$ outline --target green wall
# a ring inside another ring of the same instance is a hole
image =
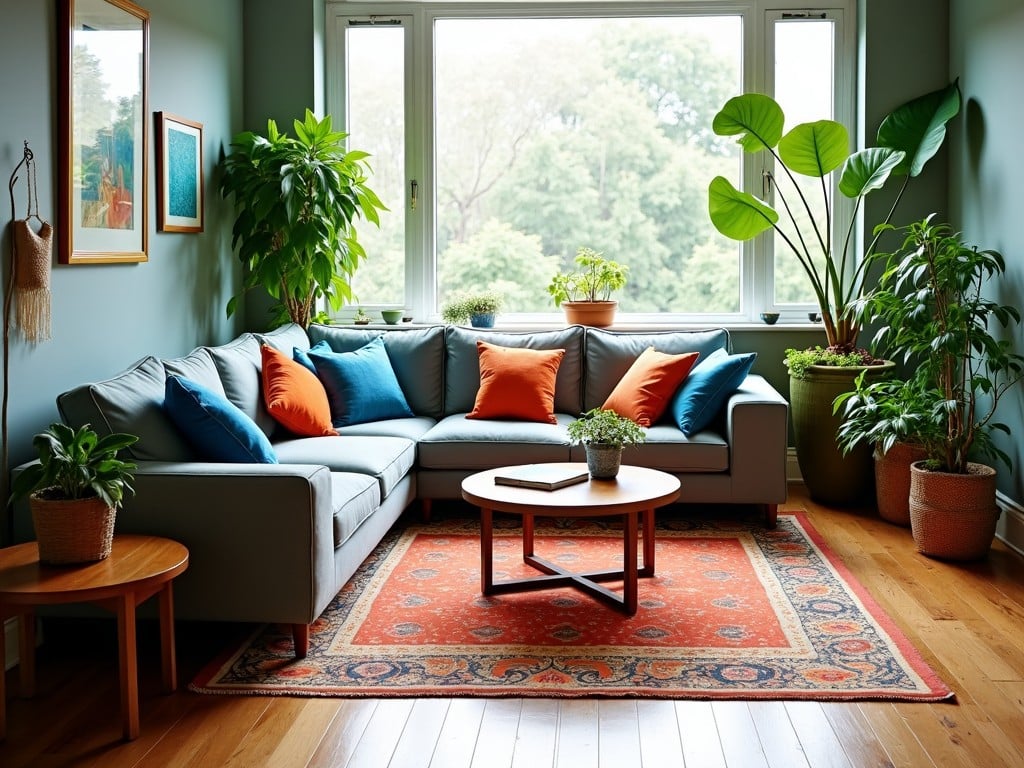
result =
[[[1024,175],[1024,156],[1020,151],[1021,127],[1024,123],[1021,75],[1024,70],[1024,5],[1018,0],[952,0],[950,19],[951,41],[951,71],[959,74],[967,113],[953,137],[956,150],[950,173],[950,222],[962,231],[967,241],[980,247],[998,249],[1007,261],[1007,271],[1003,279],[991,287],[992,295],[1000,301],[1022,307],[1024,292],[1024,194],[1020,185]],[[1024,386],[1018,386],[1000,405],[999,418],[1011,427],[1012,437],[999,437],[1001,446],[1013,459],[1013,472],[999,467],[998,487],[1017,508],[1000,521],[1002,533],[1024,550],[1024,515],[1020,514],[1024,499]],[[1013,335],[1018,352],[1024,352],[1024,329],[1018,327]]]
[[[168,111],[205,124],[204,170],[207,182],[205,233],[194,235],[156,232],[154,151],[151,140],[149,154],[149,262],[123,265],[54,265],[52,272],[52,340],[34,345],[26,344],[16,332],[11,334],[9,402],[9,448],[12,465],[32,458],[31,436],[57,418],[55,395],[82,382],[108,377],[147,354],[177,356],[202,343],[226,341],[236,334],[242,321],[226,320],[224,305],[240,283],[240,269],[230,254],[230,210],[216,193],[215,163],[242,122],[243,41],[241,25],[243,0],[141,0],[150,15],[150,112]],[[58,150],[56,88],[56,0],[5,2],[0,31],[0,176],[6,181],[22,156],[23,140],[28,140],[38,163],[39,199],[42,216],[53,224],[58,236],[65,224],[57,220],[56,173]],[[10,205],[6,193],[0,203],[1,247],[5,286],[10,262],[9,226]],[[24,216],[24,177],[16,188],[17,216]]]

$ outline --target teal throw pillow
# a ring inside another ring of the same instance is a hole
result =
[[[326,340],[321,340],[308,350],[303,350],[297,347],[293,347],[293,360],[302,365],[315,375],[317,374],[316,367],[308,355],[309,351],[324,352],[331,352],[332,349]]]
[[[381,337],[377,338],[353,352],[337,353],[311,350],[308,354],[328,395],[333,425],[337,427],[374,421],[414,416],[399,384]]]
[[[707,427],[726,403],[727,399],[739,386],[748,374],[756,356],[756,352],[731,355],[719,348],[697,363],[672,399],[668,412],[687,438]]]
[[[203,459],[211,461],[239,463],[277,463],[277,457],[267,437],[251,418],[223,396],[189,379],[173,375],[166,378],[164,407],[173,422]]]

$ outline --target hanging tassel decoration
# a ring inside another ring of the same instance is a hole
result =
[[[26,218],[13,221],[13,245],[14,249],[13,280],[15,307],[15,323],[29,342],[35,343],[51,339],[51,306],[50,273],[52,258],[52,226],[39,216],[35,161],[30,157],[26,171],[29,194],[29,208]],[[38,231],[34,229],[31,222],[32,217],[40,223]],[[34,202],[35,210],[31,210]]]

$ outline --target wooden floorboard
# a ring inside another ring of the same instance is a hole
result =
[[[847,568],[958,696],[956,701],[939,703],[512,699],[341,699],[199,695],[184,687],[218,650],[230,646],[248,627],[178,624],[180,690],[171,695],[161,695],[159,645],[155,623],[140,621],[139,642],[141,737],[131,744],[120,741],[116,641],[111,621],[70,618],[45,622],[37,663],[37,692],[33,699],[18,698],[17,669],[8,672],[8,737],[0,746],[2,768],[77,766],[136,768],[243,766],[362,768],[594,768],[598,766],[662,768],[877,768],[995,768],[1024,766],[1024,558],[997,541],[986,560],[969,564],[944,563],[916,553],[909,530],[881,521],[871,509],[829,510],[810,501],[798,486],[780,512],[802,511]]]

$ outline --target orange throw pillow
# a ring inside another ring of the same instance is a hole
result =
[[[554,411],[555,380],[565,349],[541,350],[502,347],[477,340],[481,383],[473,409],[466,417],[474,419],[513,419],[557,424]]]
[[[636,360],[616,386],[603,405],[602,410],[611,410],[636,422],[641,426],[648,427],[660,418],[672,397],[691,370],[699,354],[695,352],[678,355],[670,355],[656,351],[653,347],[648,347]]]
[[[262,386],[264,401],[268,411],[275,420],[297,436],[329,436],[338,434],[332,424],[329,403],[323,386],[315,374],[274,347],[265,344],[261,346],[262,368]]]

